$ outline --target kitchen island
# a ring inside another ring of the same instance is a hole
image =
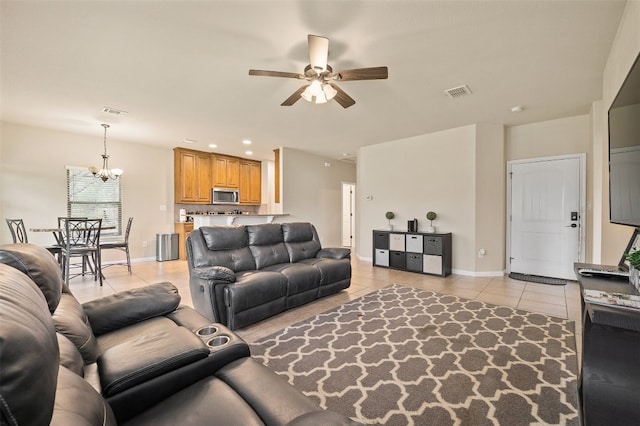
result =
[[[256,214],[252,213],[248,214],[226,214],[193,214],[194,229],[203,226],[228,225],[245,225],[265,223],[271,223],[278,220],[283,217],[290,216],[287,214]]]

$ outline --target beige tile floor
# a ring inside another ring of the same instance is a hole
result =
[[[579,358],[581,358],[580,291],[577,282],[571,281],[565,286],[557,286],[519,281],[505,277],[483,277],[477,278],[453,274],[444,278],[377,267],[373,267],[370,263],[353,259],[352,264],[353,271],[351,287],[346,290],[284,313],[237,331],[239,335],[249,342],[253,342],[278,330],[376,290],[392,284],[398,284],[441,293],[451,294],[459,297],[541,313],[576,321],[576,338]],[[183,304],[192,306],[189,288],[188,270],[186,261],[177,261],[133,263],[132,268],[133,274],[128,276],[126,267],[118,266],[107,267],[104,271],[105,278],[103,288],[93,281],[93,277],[77,277],[70,281],[71,292],[82,302],[120,291],[156,282],[167,281],[171,282],[179,289]]]

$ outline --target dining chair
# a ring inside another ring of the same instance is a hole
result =
[[[24,219],[6,219],[7,224],[8,224],[13,241],[13,243],[28,243],[28,239],[25,226],[23,220]]]
[[[94,281],[99,280],[100,286],[104,285],[101,272],[100,239],[102,219],[60,218],[61,230],[60,237],[63,244],[62,250],[63,262],[63,276],[67,285],[69,284],[69,280],[74,277],[87,274],[87,265],[94,276]],[[81,268],[81,271],[72,276],[71,271],[71,267]],[[77,263],[72,263],[71,258],[81,258],[81,262]]]
[[[28,237],[25,225],[23,219],[6,219],[7,224],[8,224],[13,241],[13,243],[28,243]],[[58,243],[54,245],[46,246],[44,247],[50,252],[61,262],[61,247]]]
[[[108,241],[100,243],[101,259],[102,257],[102,250],[113,249],[119,250],[124,252],[126,256],[126,261],[111,263],[102,266],[103,269],[110,266],[119,265],[126,265],[128,269],[128,273],[131,275],[132,274],[130,257],[129,246],[129,236],[133,219],[133,217],[129,217],[124,236],[124,240],[118,241]]]

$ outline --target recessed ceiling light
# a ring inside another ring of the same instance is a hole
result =
[[[183,141],[184,143],[193,144],[197,143],[197,141],[195,140],[185,138]]]
[[[208,146],[211,148],[217,148],[217,145],[215,144],[209,144]]]
[[[245,151],[245,154],[248,155],[253,155],[253,152],[251,151]]]
[[[524,111],[522,106],[515,106],[511,108],[511,112],[515,113]]]
[[[251,145],[252,143],[252,141],[248,140],[246,140],[246,139],[241,142],[246,145]]]

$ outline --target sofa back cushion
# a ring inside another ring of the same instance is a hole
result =
[[[46,299],[50,313],[54,312],[59,302],[61,295],[64,281],[63,281],[60,267],[55,258],[48,250],[43,247],[32,244],[8,244],[0,247],[0,262],[8,265],[27,275],[40,289]]]
[[[82,306],[74,296],[69,293],[64,293],[61,298],[58,306],[52,316],[57,333],[58,332],[72,341],[79,351],[87,365],[96,361],[99,355],[99,349],[97,340],[94,334],[87,315]]]
[[[297,262],[301,260],[317,257],[316,256],[321,247],[317,233],[314,226],[309,223],[282,223],[282,227],[285,244],[288,251],[291,262]]]
[[[0,263],[0,342],[0,424],[37,425],[49,425],[53,411],[59,362],[59,355],[56,335],[48,306],[42,293],[34,283],[24,274],[12,267]]]
[[[254,258],[257,270],[276,264],[289,263],[290,261],[289,254],[284,244],[284,239],[281,224],[261,224],[247,226],[248,237],[249,241],[249,247]]]
[[[190,235],[193,267],[214,266],[223,266],[228,268],[235,272],[256,269],[254,259],[248,246],[248,238],[245,226],[220,226],[210,227],[204,226],[193,231]],[[201,240],[197,241],[199,236],[201,236]]]

